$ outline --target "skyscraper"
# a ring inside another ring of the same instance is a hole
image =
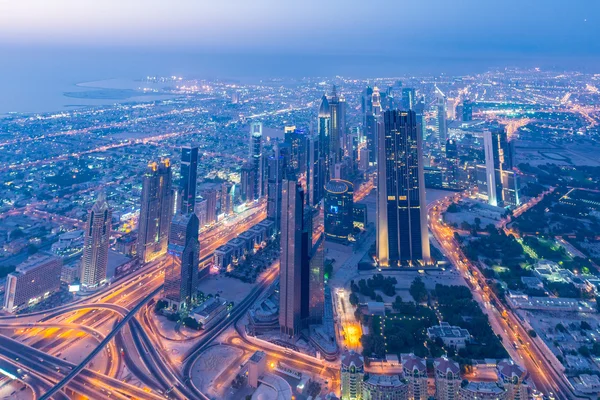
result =
[[[444,179],[445,186],[452,188],[459,188],[458,180],[458,176],[459,162],[457,142],[455,139],[448,139],[445,146],[446,162],[446,171]]]
[[[438,140],[441,145],[444,145],[447,139],[447,113],[446,96],[436,85],[436,93],[437,97],[436,102],[436,124]]]
[[[255,179],[255,175],[254,168],[253,164],[249,163],[245,163],[242,167],[241,172],[241,176],[240,180],[241,186],[241,198],[244,203],[249,202],[254,200],[254,196],[255,188],[254,190]]]
[[[279,320],[280,330],[282,334],[292,337],[297,335],[301,327],[301,290],[302,242],[303,212],[303,191],[296,181],[284,180],[282,186],[282,212],[281,229],[280,284],[280,297]]]
[[[418,262],[429,263],[430,253],[426,218],[424,178],[422,160],[421,138],[417,128],[416,115],[414,111],[402,111],[392,110],[384,113],[379,135],[377,220],[377,254],[379,265],[386,266],[414,265]]]
[[[416,114],[417,121],[417,125],[420,132],[421,138],[424,145],[426,135],[426,131],[425,108],[425,99],[422,95],[417,101],[414,107],[414,110]]]
[[[254,171],[254,200],[257,200],[263,196],[263,155],[262,130],[263,126],[261,122],[254,122],[251,124],[250,137],[250,162],[252,163]]]
[[[106,278],[108,258],[109,242],[111,230],[111,220],[112,214],[107,201],[105,194],[101,191],[96,202],[89,213],[84,234],[84,243],[80,274],[81,280],[81,284],[83,288],[94,288],[101,284]]]
[[[331,113],[328,98],[324,95],[321,100],[318,116],[318,124],[317,131],[319,147],[319,154],[323,161],[322,170],[324,182],[328,181],[330,172],[328,171],[332,165],[330,150],[331,130]]]
[[[282,187],[283,171],[283,161],[279,154],[278,148],[276,147],[273,155],[268,158],[268,170],[267,209],[267,218],[271,219],[274,222],[276,231],[279,232],[281,228]]]
[[[166,254],[168,242],[170,225],[173,211],[172,174],[170,162],[167,158],[158,163],[154,162],[149,164],[143,178],[143,184],[141,200],[141,208],[139,220],[138,245],[138,249],[137,254],[142,263],[146,263]]]
[[[175,311],[180,311],[184,309],[189,309],[197,294],[199,257],[200,245],[198,237],[199,233],[199,221],[196,215],[192,214],[177,215],[172,219],[168,246],[168,263],[165,270],[164,291],[165,298],[169,303],[170,308]]]
[[[504,151],[506,139],[506,133],[503,127],[499,126],[488,130],[485,130],[483,134],[484,138],[485,166],[487,181],[487,191],[489,204],[495,206],[500,206],[504,205],[503,198],[502,174],[505,167],[504,158]]]
[[[463,122],[473,121],[472,120],[473,104],[470,100],[466,99],[463,103],[462,114],[462,118]]]
[[[306,168],[306,145],[307,137],[303,131],[298,129],[294,126],[286,126],[284,129],[284,142],[290,146],[290,163],[289,165],[295,174],[299,174],[304,172]]]
[[[324,221],[324,229],[325,235],[328,240],[341,241],[347,241],[352,232],[353,226],[353,183],[344,180],[332,179],[327,184],[325,188]]]
[[[362,100],[363,124],[363,135],[365,138],[367,145],[366,145],[368,153],[368,164],[373,165],[376,159],[376,119],[373,110],[373,95],[374,91],[371,87],[367,87],[363,93]]]
[[[415,89],[413,88],[403,88],[402,91],[401,109],[405,111],[412,110],[414,110],[414,108],[416,104],[416,96]]]
[[[307,172],[306,176],[307,188],[307,205],[316,206],[323,198],[323,190],[325,183],[325,161],[321,152],[320,140],[318,136],[313,136],[308,139],[307,148]]]
[[[198,147],[182,147],[181,152],[181,179],[180,183],[181,195],[181,205],[180,212],[183,214],[189,214],[194,212],[195,201],[196,197],[197,165],[198,166]]]
[[[309,286],[308,290],[309,294],[308,300],[309,324],[320,324],[323,320],[325,299],[324,298],[324,244],[325,246],[324,236],[321,234],[313,245],[309,255]]]
[[[345,120],[346,106],[345,98],[341,95],[338,96],[336,86],[334,85],[332,90],[332,94],[329,100],[329,105],[331,126],[331,130],[329,143],[330,147],[330,158],[333,165],[341,160],[342,154],[341,147],[343,138],[346,132]]]

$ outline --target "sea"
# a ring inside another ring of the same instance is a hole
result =
[[[389,54],[343,54],[229,54],[193,52],[180,49],[176,51],[163,50],[70,48],[0,47],[0,116],[12,113],[36,113],[53,112],[80,107],[111,104],[122,101],[146,101],[163,98],[159,96],[132,97],[127,95],[127,90],[136,88],[140,79],[150,76],[180,76],[186,79],[219,79],[242,83],[253,82],[271,78],[333,77],[366,78],[437,75],[444,74],[455,76],[480,73],[493,69],[512,67],[541,67],[562,70],[584,69],[600,72],[600,60],[547,57],[543,58],[520,55],[506,56],[493,55],[477,56],[438,56],[424,52],[418,55],[403,54],[397,49],[391,49]],[[89,91],[96,88],[123,89],[120,98],[82,95],[73,97],[73,93]]]

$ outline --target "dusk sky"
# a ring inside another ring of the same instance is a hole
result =
[[[417,1],[393,0],[347,1],[233,0],[225,1],[185,0],[0,0],[0,45],[20,46],[27,45],[128,47],[181,48],[193,51],[317,53],[340,54],[401,52],[401,48],[420,53],[494,54],[498,53],[519,54],[597,56],[600,52],[600,0],[579,0],[567,2],[563,0],[429,0]]]

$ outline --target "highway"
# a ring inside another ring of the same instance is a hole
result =
[[[440,245],[440,250],[457,269],[473,291],[474,298],[479,304],[481,308],[488,316],[494,332],[504,338],[503,343],[515,362],[524,365],[537,389],[548,395],[552,393],[561,399],[576,398],[572,391],[562,371],[556,371],[553,364],[545,353],[549,351],[540,348],[540,344],[535,340],[531,338],[519,319],[510,308],[505,307],[489,286],[484,276],[476,265],[471,263],[464,255],[460,246],[454,238],[454,230],[442,222],[442,214],[452,202],[453,198],[458,198],[467,194],[448,196],[429,205],[429,224],[433,235]],[[524,344],[516,349],[511,344],[520,339]]]

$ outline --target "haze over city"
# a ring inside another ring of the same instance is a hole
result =
[[[593,1],[446,1],[232,1],[0,0],[0,397],[14,399],[146,399],[255,400],[598,399],[600,392],[600,201],[600,3]]]

